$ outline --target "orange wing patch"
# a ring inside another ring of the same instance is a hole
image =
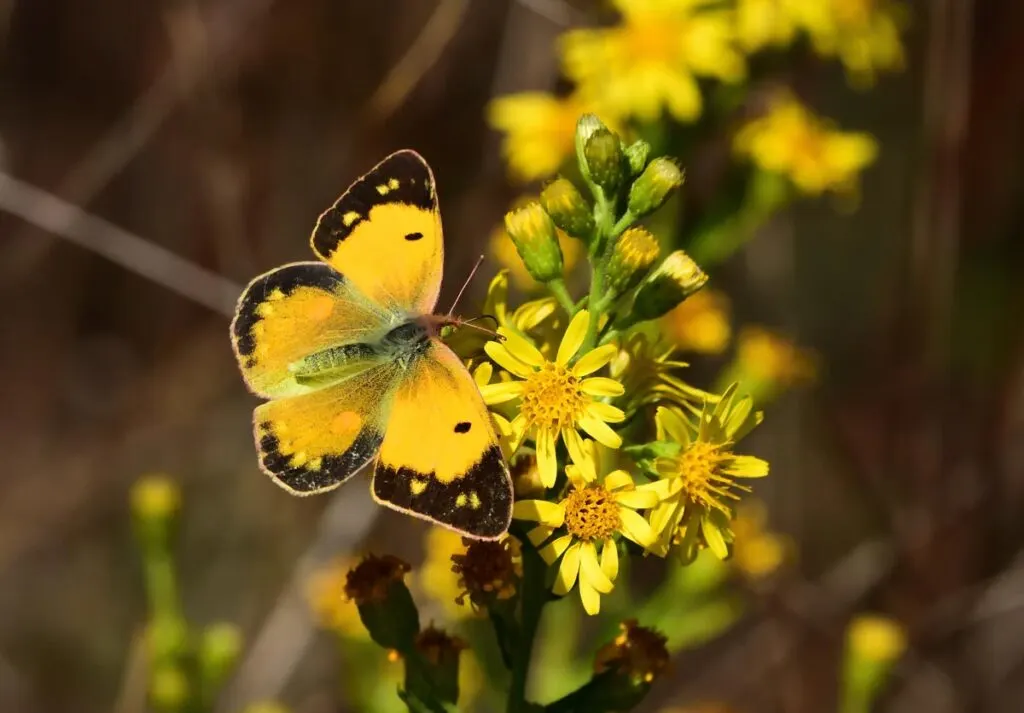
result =
[[[232,341],[244,379],[254,392],[265,397],[290,396],[308,392],[311,388],[298,382],[290,370],[290,366],[313,353],[339,345],[363,342],[377,337],[387,317],[359,294],[348,280],[328,265],[316,261],[287,265],[259,276],[251,282],[241,296],[231,328]]]
[[[393,364],[382,364],[335,385],[304,395],[270,401],[257,407],[254,412],[255,436],[262,468],[282,487],[296,495],[305,495],[333,489],[344,482],[376,454],[383,439],[384,427],[397,372]]]
[[[357,288],[371,300],[392,309],[411,314],[426,314],[432,312],[439,294],[443,267],[443,239],[433,177],[429,167],[418,153],[406,150],[392,154],[352,185],[333,206],[321,215],[311,237],[313,251],[355,284]]]
[[[395,394],[373,481],[373,494],[376,500],[395,509],[427,519],[476,538],[495,539],[507,530],[511,516],[512,486],[508,468],[501,453],[488,411],[470,374],[455,354],[438,340],[432,340],[429,351],[421,357],[405,375]]]

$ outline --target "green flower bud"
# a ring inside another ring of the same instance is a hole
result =
[[[186,705],[191,694],[189,681],[183,670],[176,665],[166,664],[156,667],[152,672],[149,683],[149,697],[154,708],[160,711],[179,711]]]
[[[617,135],[607,129],[602,128],[594,132],[587,140],[584,146],[584,157],[589,173],[590,179],[608,193],[615,193],[624,180],[626,172],[626,159],[623,153],[620,140]]]
[[[625,231],[615,244],[607,266],[607,277],[609,290],[616,296],[623,294],[637,285],[657,258],[661,249],[655,237],[642,227],[634,227]]]
[[[384,648],[405,651],[409,649],[419,631],[418,611],[410,593],[404,582],[404,575],[411,569],[408,564],[396,557],[389,555],[380,556],[368,555],[346,575],[345,595],[357,604],[361,620],[375,642]]]
[[[635,177],[641,174],[647,163],[651,147],[648,143],[642,140],[638,140],[629,146],[625,148],[625,154],[630,171],[631,177]]]
[[[466,647],[465,642],[437,628],[430,626],[418,634],[415,640],[415,653],[423,667],[406,666],[406,689],[422,700],[437,698],[445,702],[454,703],[458,700],[458,679],[460,654]]]
[[[240,629],[235,625],[228,623],[218,623],[209,627],[203,632],[199,646],[199,658],[200,666],[204,679],[215,686],[220,684],[227,676],[237,661],[243,646],[243,639]]]
[[[638,218],[653,212],[666,201],[671,191],[681,186],[684,180],[684,172],[671,160],[664,157],[658,157],[650,162],[630,188],[628,199],[628,208],[631,214]]]
[[[538,202],[531,202],[524,207],[507,213],[505,217],[506,230],[514,243],[518,253],[530,275],[538,281],[544,283],[562,276],[563,270],[563,258],[556,234],[556,227],[550,216]]]
[[[181,501],[180,491],[176,483],[168,476],[161,474],[152,474],[141,477],[132,487],[130,493],[130,503],[135,522],[138,540],[146,552],[163,551],[168,548],[171,534]]]
[[[593,180],[585,157],[585,147],[590,138],[598,131],[609,131],[604,123],[594,114],[585,114],[580,117],[577,123],[575,135],[575,150],[581,173],[588,180]]]
[[[595,224],[591,208],[577,189],[570,180],[560,177],[543,188],[540,197],[540,202],[557,227],[561,229],[571,236],[585,241],[592,236]]]
[[[179,659],[189,650],[190,633],[187,623],[179,618],[160,617],[150,622],[147,626],[145,636],[150,660],[157,662]]]
[[[288,708],[283,704],[279,702],[270,700],[272,701],[261,701],[249,704],[246,708],[243,709],[243,713],[290,713]]]
[[[634,303],[632,313],[636,321],[650,320],[661,316],[674,308],[688,296],[702,287],[709,278],[685,252],[678,250],[670,254],[651,274],[640,287]]]

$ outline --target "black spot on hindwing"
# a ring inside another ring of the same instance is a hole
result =
[[[470,431],[472,424],[464,421],[456,424],[454,428],[454,432],[462,434]]]

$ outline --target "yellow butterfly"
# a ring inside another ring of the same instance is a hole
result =
[[[270,400],[254,409],[255,436],[261,466],[278,485],[299,496],[335,489],[376,456],[371,492],[377,502],[480,539],[498,539],[507,529],[511,518],[512,484],[486,405],[465,365],[436,335],[447,319],[433,316],[442,281],[443,237],[432,172],[420,154],[407,150],[392,154],[356,182],[319,218],[311,238],[312,251],[323,261],[291,263],[253,279],[242,294],[231,327],[232,343],[245,381],[253,392]]]

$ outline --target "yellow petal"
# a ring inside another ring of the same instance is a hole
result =
[[[519,448],[525,438],[528,428],[528,423],[525,417],[520,414],[513,419],[510,425],[511,431],[509,438],[509,446],[514,453]]]
[[[701,528],[708,546],[717,557],[723,560],[728,557],[728,548],[720,530],[711,520],[708,516],[701,519]]]
[[[576,470],[580,478],[586,482],[593,482],[596,478],[596,466],[591,452],[585,447],[583,439],[575,428],[567,428],[562,430],[562,438],[566,445],[572,463],[576,466]]]
[[[618,352],[618,346],[614,344],[607,344],[596,348],[583,355],[572,368],[572,373],[578,377],[585,376],[594,372],[601,368],[611,361]]]
[[[540,429],[536,437],[536,451],[538,471],[543,485],[547,488],[554,486],[557,475],[556,442],[554,434],[549,429]]]
[[[601,558],[601,568],[605,575],[610,580],[615,580],[617,576],[619,568],[619,560],[616,543],[610,539],[605,541],[602,549]]]
[[[493,367],[490,362],[482,362],[473,372],[474,379],[478,387],[482,387],[488,384],[493,374]]]
[[[610,593],[614,586],[612,582],[601,569],[597,556],[596,548],[593,542],[587,542],[581,544],[580,555],[580,577],[581,583],[585,583],[601,593]]]
[[[602,402],[595,401],[587,405],[587,412],[604,421],[614,423],[618,423],[625,420],[625,414],[621,409]]]
[[[518,381],[512,381],[484,385],[479,387],[480,392],[486,405],[493,405],[503,403],[510,401],[521,396],[524,390],[524,382]]]
[[[755,478],[767,476],[769,472],[769,464],[765,461],[759,458],[752,456],[740,455],[733,457],[726,467],[722,468],[722,472],[735,477],[748,478]]]
[[[621,531],[624,536],[643,547],[647,547],[654,543],[656,536],[650,524],[641,516],[635,511],[625,507],[619,506],[619,512],[622,523],[621,527]]]
[[[619,504],[626,507],[634,509],[648,509],[656,506],[662,499],[656,491],[649,489],[635,489],[631,490],[625,490],[614,494],[614,500]]]
[[[671,440],[684,445],[690,443],[690,437],[689,430],[682,418],[676,410],[661,406],[656,410],[655,419],[658,431],[657,437],[661,440]]]
[[[599,397],[613,397],[622,395],[625,390],[623,385],[616,380],[606,377],[591,377],[582,380],[580,383],[580,390],[589,395]]]
[[[505,337],[504,345],[508,352],[519,361],[533,367],[539,368],[545,363],[545,359],[537,348],[523,337],[511,331],[502,328],[498,331]]]
[[[592,587],[587,584],[581,579],[579,590],[583,607],[587,614],[592,616],[600,613],[600,594]]]
[[[584,341],[589,322],[589,314],[587,310],[580,310],[573,318],[568,325],[559,345],[556,357],[556,363],[563,366],[567,364],[577,352]]]
[[[573,539],[571,535],[563,535],[542,548],[539,553],[542,558],[549,565],[555,562],[565,552],[572,542]]]
[[[555,528],[550,527],[546,525],[539,525],[536,527],[531,529],[527,534],[528,539],[535,547],[539,547],[543,543],[553,534]]]
[[[562,505],[543,500],[521,500],[515,502],[513,506],[513,518],[518,519],[535,521],[553,527],[557,527],[563,524],[565,511]]]
[[[584,413],[584,415],[577,419],[578,425],[598,442],[610,448],[619,448],[622,443],[621,437],[610,428],[604,421],[599,419],[588,413]]]
[[[510,373],[521,378],[527,378],[533,373],[533,369],[513,356],[503,344],[491,341],[486,343],[484,346],[485,351],[489,358]]]
[[[552,591],[557,595],[565,595],[571,590],[575,583],[579,572],[581,543],[577,542],[566,549],[560,563]]]
[[[607,474],[604,478],[602,483],[607,490],[614,491],[623,488],[633,488],[634,484],[634,480],[627,471],[619,469]]]

